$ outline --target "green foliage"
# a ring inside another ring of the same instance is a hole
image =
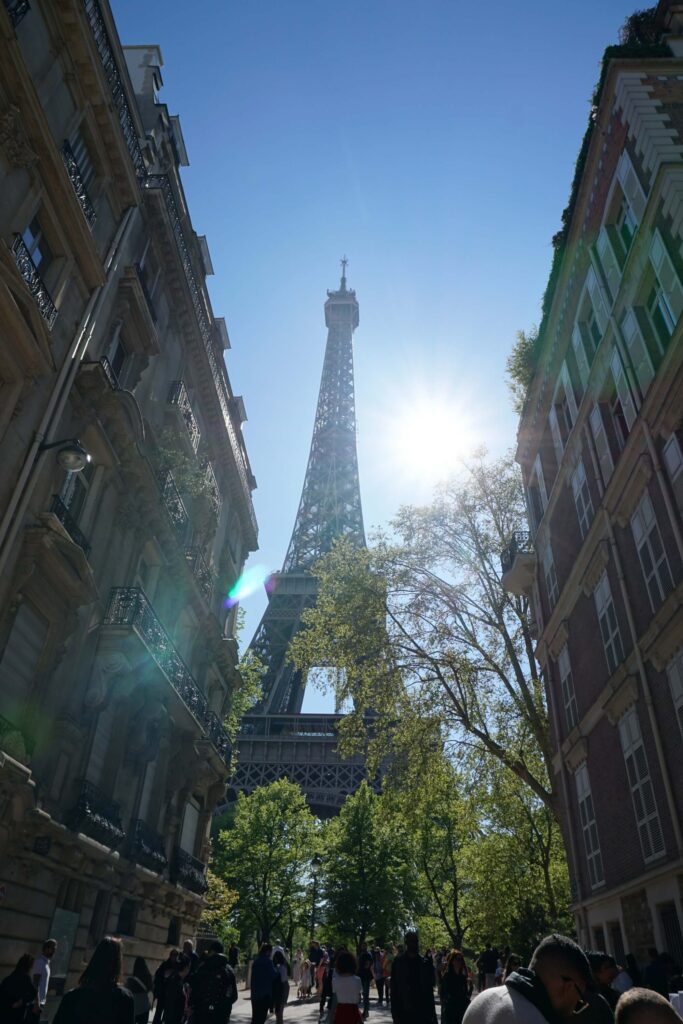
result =
[[[205,897],[200,924],[213,935],[217,936],[223,943],[231,943],[237,934],[236,930],[230,926],[229,922],[231,913],[238,899],[238,893],[229,888],[224,879],[209,868],[207,875],[208,889]]]
[[[405,819],[387,814],[382,799],[375,795],[367,783],[363,783],[356,793],[348,796],[338,816],[325,827],[322,885],[327,933],[337,941],[342,940],[358,948],[361,942],[372,939],[382,943],[396,939],[411,919],[417,895],[410,838]]]
[[[154,452],[154,461],[158,472],[171,471],[179,491],[194,497],[204,496],[210,498],[212,494],[211,486],[207,478],[205,465],[195,456],[188,455],[183,446],[176,431],[172,429],[166,428],[160,434]]]
[[[240,794],[237,800],[233,828],[220,832],[212,868],[240,896],[231,921],[243,932],[255,934],[259,942],[273,937],[286,940],[288,933],[310,912],[308,877],[310,862],[320,845],[319,827],[308,807],[299,787],[284,778],[266,787],[261,787],[249,795]]]
[[[262,693],[261,681],[264,671],[263,663],[251,651],[247,651],[241,658],[238,667],[238,672],[241,683],[234,688],[230,696],[229,708],[224,720],[224,726],[230,738],[231,742],[235,742],[243,718],[258,701]]]
[[[522,329],[517,332],[516,339],[506,363],[506,380],[512,399],[514,409],[517,414],[521,415],[528,390],[535,371],[535,346],[538,331],[537,327],[533,327],[527,334]]]

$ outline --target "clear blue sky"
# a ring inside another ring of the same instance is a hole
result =
[[[517,329],[537,322],[551,258],[550,239],[560,225],[603,48],[617,39],[618,28],[635,6],[634,0],[593,0],[468,3],[458,0],[212,0],[192,4],[175,0],[111,0],[122,43],[158,43],[165,59],[163,99],[180,117],[191,164],[182,174],[194,225],[208,240],[216,272],[209,285],[216,315],[225,315],[233,347],[227,362],[235,393],[243,393],[249,418],[244,434],[259,487],[254,496],[262,548],[251,560],[276,569],[282,563],[296,512],[309,446],[325,341],[323,310],[326,289],[337,287],[340,255],[350,257],[349,280],[361,303],[355,362],[361,484],[366,526],[385,524],[400,503],[424,500],[446,464],[480,442],[496,453],[514,443],[516,426],[504,382],[504,363]],[[266,602],[261,593],[245,601],[249,639]]]

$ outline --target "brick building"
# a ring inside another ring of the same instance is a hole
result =
[[[537,656],[544,672],[556,753],[555,762],[573,890],[573,908],[581,941],[587,946],[610,949],[620,960],[629,951],[643,962],[649,945],[668,950],[680,965],[683,959],[683,363],[683,5],[663,2],[657,9],[655,31],[643,42],[631,39],[607,51],[600,86],[549,285],[530,384],[519,428],[517,453],[528,497],[530,534],[516,535],[502,557],[507,589],[532,596],[538,632]]]
[[[48,934],[60,941],[52,973],[57,985],[72,984],[99,938],[108,932],[125,936],[127,959],[141,953],[154,968],[168,944],[195,934],[206,884],[209,821],[229,777],[230,743],[222,723],[238,681],[233,613],[222,602],[258,542],[251,493],[255,484],[242,438],[243,401],[232,392],[223,357],[230,344],[223,319],[214,316],[204,280],[212,271],[207,243],[192,228],[179,172],[187,160],[180,123],[160,100],[162,58],[157,46],[121,48],[107,0],[3,0],[0,11],[0,758],[0,977],[26,948],[36,953]]]

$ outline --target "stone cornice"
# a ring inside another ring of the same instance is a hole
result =
[[[569,770],[574,773],[580,765],[582,763],[587,760],[588,752],[588,746],[586,737],[582,737],[574,743],[565,755],[565,762]]]
[[[603,704],[604,710],[611,725],[615,726],[628,709],[638,700],[638,685],[635,676],[629,674],[618,684],[611,694]]]

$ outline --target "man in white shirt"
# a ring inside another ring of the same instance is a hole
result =
[[[53,939],[47,939],[42,946],[42,954],[38,956],[35,960],[33,968],[33,982],[38,991],[38,998],[41,1009],[45,1006],[48,991],[50,976],[50,961],[53,957],[57,947],[57,942]]]

